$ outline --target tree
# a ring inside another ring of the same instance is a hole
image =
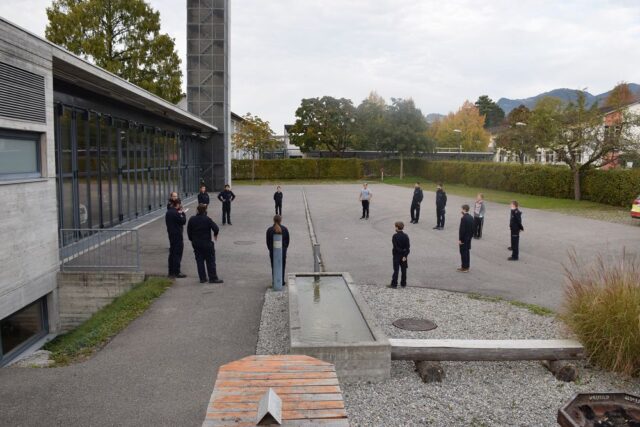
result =
[[[480,114],[481,115],[485,116],[484,128],[487,129],[496,127],[501,125],[505,117],[505,113],[499,105],[486,95],[481,95],[475,103],[475,105],[478,109]]]
[[[507,117],[505,129],[496,136],[496,146],[512,153],[516,154],[521,165],[523,164],[526,156],[534,156],[537,150],[536,141],[531,124],[531,112],[524,104],[512,110]]]
[[[414,101],[411,99],[398,99],[392,98],[392,103],[388,109],[387,118],[385,128],[383,149],[386,151],[391,151],[398,152],[400,156],[400,179],[404,177],[403,161],[405,156],[409,156],[417,152],[424,151],[429,149],[429,139],[427,136],[427,122],[420,109],[416,108]]]
[[[430,128],[429,134],[437,143],[441,147],[459,147],[467,151],[486,151],[490,140],[490,135],[484,128],[484,118],[479,112],[478,108],[469,101],[465,102],[456,113],[450,113],[442,119],[432,124]]]
[[[611,108],[619,108],[632,102],[637,98],[630,89],[626,82],[621,82],[616,85],[609,94],[605,101],[604,106]]]
[[[111,72],[173,103],[179,102],[181,95],[181,80],[180,59],[175,49],[174,40],[166,34],[160,33],[160,16],[143,0],[54,0],[51,6],[47,8],[48,24],[45,31],[46,38],[51,41]]]
[[[613,122],[610,118],[605,117],[595,104],[588,108],[586,102],[586,98],[584,92],[578,91],[576,102],[569,103],[564,106],[556,101],[548,100],[538,103],[532,114],[532,122],[535,134],[545,136],[540,141],[545,148],[553,151],[558,159],[568,165],[573,173],[574,181],[574,198],[579,201],[581,197],[580,178],[587,169],[597,166],[602,166],[616,160],[616,153],[639,150],[640,146],[638,138],[634,133],[633,128],[638,125],[638,118],[628,111],[620,110],[614,116]]]
[[[355,138],[356,111],[351,100],[343,98],[338,99],[328,96],[320,98],[303,99],[295,114],[297,118],[290,131],[291,142],[299,147],[303,153],[312,150],[326,149],[335,153],[341,153],[353,146]]]
[[[386,129],[387,111],[388,106],[385,100],[375,92],[371,92],[367,98],[356,108],[355,135],[354,148],[361,150],[367,150],[380,151],[383,149],[384,135]]]
[[[274,133],[268,121],[264,121],[257,116],[253,116],[250,112],[243,116],[243,120],[238,124],[232,138],[234,149],[245,151],[251,153],[252,163],[252,180],[255,180],[255,162],[257,154],[275,148],[278,142],[274,137]]]

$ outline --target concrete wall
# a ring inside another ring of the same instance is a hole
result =
[[[55,332],[58,326],[56,296],[56,275],[58,268],[57,207],[55,179],[55,164],[52,60],[50,48],[36,39],[26,37],[24,32],[0,20],[0,61],[15,67],[44,76],[45,85],[46,123],[0,117],[0,128],[5,129],[36,132],[41,135],[41,178],[9,181],[0,179],[0,198],[3,202],[3,213],[0,217],[0,228],[3,242],[0,246],[0,264],[4,268],[0,277],[0,320],[43,296],[48,295],[48,302],[50,331]]]
[[[109,304],[117,297],[128,291],[135,285],[143,281],[145,276],[143,272],[60,272],[58,276],[58,285],[60,328],[61,332],[66,332],[76,327],[86,320],[103,307]]]

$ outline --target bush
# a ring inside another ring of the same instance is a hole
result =
[[[567,271],[568,286],[565,291],[565,301],[561,313],[561,317],[582,343],[591,361],[604,368],[636,377],[640,374],[640,263],[638,259],[624,256],[618,262],[608,262],[600,256],[594,266],[585,268],[578,263],[573,254],[571,266]]]
[[[288,159],[284,160],[256,160],[255,169],[255,179],[277,180],[284,179],[359,179],[362,175],[362,168],[361,161],[357,159]],[[234,160],[232,163],[232,174],[234,179],[252,179],[252,160]]]

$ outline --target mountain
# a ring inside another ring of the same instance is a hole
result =
[[[548,96],[559,98],[565,102],[575,101],[577,98],[577,94],[575,89],[562,88],[556,89],[524,99],[518,99],[500,98],[497,103],[504,111],[506,115],[512,110],[523,104],[530,109],[534,108],[537,102],[541,99]],[[609,94],[610,90],[601,94],[595,95],[585,91],[585,93],[588,106],[592,105],[595,102],[602,104]],[[640,97],[640,85],[635,83],[629,83],[629,88],[636,96]]]

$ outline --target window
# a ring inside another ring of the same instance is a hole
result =
[[[32,133],[0,131],[0,179],[5,179],[35,178],[41,177],[40,156],[40,135]]]
[[[20,351],[47,333],[48,325],[47,327],[46,304],[44,297],[25,307],[0,321],[0,365],[17,355]]]

